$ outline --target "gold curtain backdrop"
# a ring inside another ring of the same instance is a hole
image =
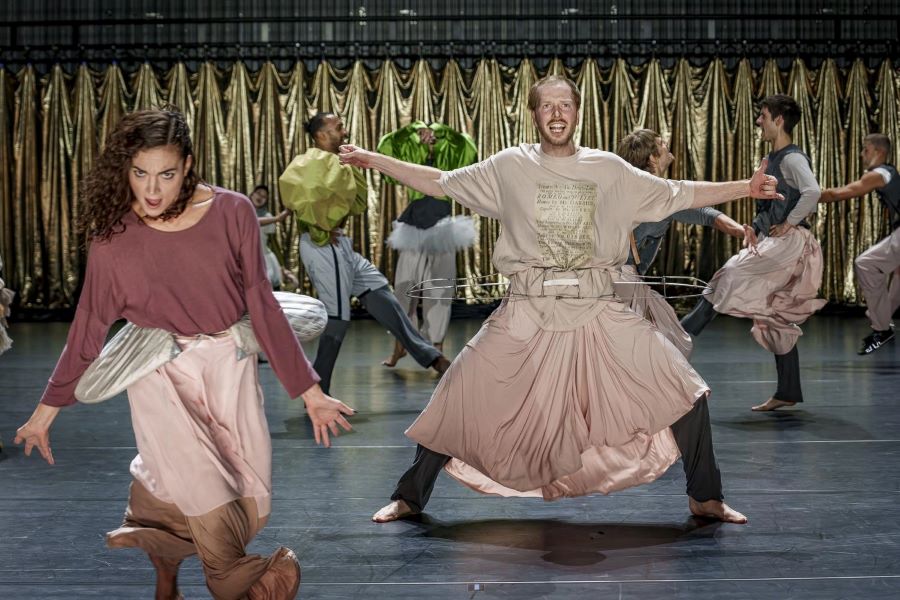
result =
[[[192,130],[198,171],[207,182],[248,193],[257,182],[269,185],[272,213],[282,210],[276,179],[292,158],[310,145],[303,127],[311,114],[321,109],[342,114],[354,144],[372,149],[382,135],[415,120],[440,121],[473,135],[482,159],[508,146],[538,139],[526,105],[529,86],[547,72],[568,74],[583,90],[582,117],[576,140],[583,145],[612,151],[622,136],[638,126],[654,128],[668,138],[676,158],[669,175],[677,179],[722,180],[748,177],[765,150],[754,123],[759,99],[769,93],[786,92],[798,99],[804,114],[793,138],[811,157],[821,187],[839,186],[862,175],[859,154],[863,137],[874,130],[900,140],[899,73],[888,59],[872,70],[859,60],[846,69],[827,59],[814,70],[798,58],[786,70],[771,59],[755,70],[746,59],[729,68],[718,58],[699,65],[682,58],[667,69],[656,60],[634,65],[618,58],[605,67],[589,57],[573,68],[556,59],[542,70],[526,57],[513,67],[485,57],[469,70],[451,59],[440,68],[423,59],[406,69],[387,59],[374,68],[360,60],[345,68],[321,61],[312,72],[300,61],[284,72],[268,62],[253,72],[241,61],[226,67],[204,62],[193,73],[181,62],[162,72],[147,63],[128,73],[115,63],[98,72],[83,65],[70,74],[57,65],[42,77],[29,65],[16,72],[0,67],[0,245],[9,284],[18,291],[22,308],[61,309],[73,307],[84,269],[84,253],[73,227],[79,208],[77,182],[91,167],[107,135],[127,111],[170,103],[184,111]],[[839,304],[862,301],[853,276],[853,258],[888,232],[886,214],[873,197],[864,200],[820,206],[813,226],[827,259],[821,295]],[[707,277],[741,246],[739,241],[710,230],[677,225],[669,236],[657,268],[664,273]],[[383,243],[405,202],[404,189],[383,183],[377,173],[369,172],[369,212],[350,223],[356,246],[392,279],[394,258]],[[460,274],[473,279],[494,273],[489,260],[500,228],[493,220],[476,219],[479,235],[473,248],[459,256]],[[295,225],[290,219],[278,227],[274,248],[286,266],[301,275]],[[740,222],[750,222],[754,211],[752,200],[729,202],[723,209]],[[497,294],[496,288],[483,288],[481,295]]]

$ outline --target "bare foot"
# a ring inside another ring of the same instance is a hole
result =
[[[394,367],[397,363],[402,357],[406,356],[407,352],[399,342],[395,341],[395,344],[393,352],[391,356],[380,363],[387,367]]]
[[[155,596],[155,600],[183,600],[183,597],[178,590],[177,581],[177,575],[181,561],[147,554],[156,569],[157,576]]]
[[[442,375],[450,368],[451,362],[444,355],[440,355],[430,366],[438,373]]]
[[[406,502],[402,500],[393,501],[375,513],[372,518],[373,522],[384,523],[393,521],[416,514],[409,506]]]
[[[711,500],[704,502],[699,502],[689,497],[689,507],[692,514],[699,517],[709,518],[725,522],[740,524],[745,524],[748,520],[746,516],[734,510],[723,502],[715,500]]]
[[[765,402],[759,405],[753,406],[751,409],[752,411],[761,412],[773,411],[779,408],[793,406],[797,403],[793,402],[784,401],[771,397]]]

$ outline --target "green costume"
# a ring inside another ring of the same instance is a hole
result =
[[[348,165],[341,165],[336,154],[311,147],[307,152],[294,158],[278,180],[282,203],[295,214],[301,233],[308,232],[313,242],[321,247],[327,244],[332,230],[341,226],[348,217],[364,213],[367,208],[367,182],[361,171]]]
[[[422,142],[417,130],[427,127],[433,131],[436,139],[433,150],[431,166],[444,171],[449,171],[472,164],[477,160],[478,150],[473,140],[468,134],[459,132],[443,124],[434,123],[427,125],[421,121],[416,121],[406,126],[385,135],[380,140],[377,147],[379,153],[404,161],[421,165],[428,164],[429,154],[429,146]],[[417,200],[425,196],[420,192],[408,188],[408,197],[410,201]],[[387,182],[397,184],[393,178],[386,177]]]

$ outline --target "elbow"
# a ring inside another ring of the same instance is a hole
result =
[[[440,174],[429,182],[429,190],[426,191],[430,196],[435,197],[440,197],[448,195],[440,184]]]

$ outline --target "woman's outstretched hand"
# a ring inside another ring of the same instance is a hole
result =
[[[325,394],[317,384],[302,395],[309,416],[313,425],[316,444],[320,444],[330,448],[329,432],[336,437],[340,434],[339,426],[346,431],[351,431],[352,427],[345,417],[354,415],[356,411],[340,401]]]
[[[51,465],[55,463],[50,445],[49,430],[60,409],[55,407],[39,403],[33,414],[25,424],[18,428],[14,443],[18,445],[25,443],[24,454],[30,457],[32,450],[36,447],[44,459]]]

